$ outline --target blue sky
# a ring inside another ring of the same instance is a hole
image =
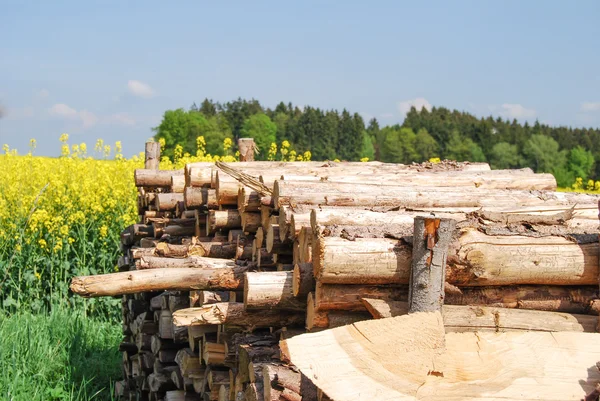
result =
[[[110,143],[121,139],[126,156],[139,152],[166,109],[190,106],[206,97],[219,101],[253,97],[272,108],[280,101],[360,112],[365,118],[377,117],[382,124],[401,122],[410,103],[420,107],[441,106],[463,110],[479,115],[492,115],[571,126],[600,126],[600,1],[511,1],[419,1],[185,2],[59,1],[0,1],[0,103],[4,116],[0,120],[0,145],[5,143],[25,154],[30,137],[38,139],[37,155],[57,155],[60,150],[58,139],[61,133],[69,132],[71,143],[85,142],[91,147],[99,137]]]

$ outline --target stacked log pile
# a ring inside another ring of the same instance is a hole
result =
[[[530,170],[490,170],[486,164],[445,162],[437,164],[395,165],[380,163],[281,162],[193,163],[180,170],[158,170],[159,150],[156,144],[146,144],[146,168],[135,172],[140,222],[125,229],[121,235],[122,249],[118,273],[74,278],[71,289],[82,296],[123,296],[123,381],[116,384],[116,395],[125,399],[162,400],[299,400],[328,399],[305,377],[284,359],[278,341],[309,331],[319,331],[363,320],[407,314],[413,247],[414,221],[417,216],[451,220],[456,227],[449,242],[445,266],[444,321],[447,331],[486,330],[596,331],[600,304],[598,296],[598,196],[556,192],[556,182],[550,174],[535,174]]]

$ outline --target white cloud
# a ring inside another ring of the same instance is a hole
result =
[[[59,103],[54,105],[49,109],[49,113],[54,116],[72,119],[77,118],[77,111],[69,106],[63,103]]]
[[[134,126],[137,122],[135,118],[127,113],[117,113],[109,116],[104,119],[104,122],[109,124],[113,124],[129,126]]]
[[[520,104],[510,104],[506,103],[501,105],[501,109],[500,114],[507,118],[514,119],[525,118],[523,119],[532,118],[536,116],[536,111],[533,109],[528,109]]]
[[[98,117],[93,113],[86,110],[81,110],[78,114],[78,115],[81,120],[83,124],[83,128],[88,128],[94,125],[98,122]]]
[[[398,109],[402,115],[406,115],[410,111],[411,107],[415,107],[417,111],[421,111],[424,108],[431,112],[432,106],[425,98],[420,97],[410,100],[403,101],[398,103]]]
[[[99,120],[97,116],[93,113],[89,111],[85,110],[78,111],[75,109],[63,103],[59,103],[54,105],[48,109],[50,115],[60,118],[71,120],[75,120],[80,121],[84,129],[94,126]]]
[[[133,95],[138,97],[145,98],[150,98],[154,96],[154,90],[147,84],[143,82],[136,80],[129,80],[127,84],[128,91]]]
[[[581,105],[581,111],[586,112],[593,112],[600,111],[600,102],[582,102]]]
[[[36,93],[36,98],[41,100],[46,99],[50,96],[50,92],[46,89],[41,89],[40,91]]]

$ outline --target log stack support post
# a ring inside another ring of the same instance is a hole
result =
[[[409,313],[441,311],[444,301],[444,295],[445,277],[448,248],[453,236],[456,220],[419,216],[414,218],[414,228],[411,273],[409,285]]]

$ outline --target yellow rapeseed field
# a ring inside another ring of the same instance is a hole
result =
[[[110,146],[99,139],[92,150],[85,143],[69,145],[67,133],[60,136],[61,158],[35,157],[35,140],[31,140],[29,154],[21,155],[4,144],[0,160],[3,181],[0,187],[0,298],[3,309],[8,311],[23,307],[39,310],[60,303],[82,303],[87,311],[102,314],[112,309],[104,307],[114,304],[115,300],[84,300],[69,297],[68,284],[72,276],[102,273],[114,271],[119,252],[119,234],[122,229],[136,221],[136,190],[133,180],[133,169],[143,168],[143,153],[128,159],[122,156],[120,142]],[[198,137],[196,155],[183,154],[181,146],[176,148],[174,160],[162,158],[160,169],[182,168],[187,162],[204,161],[236,161],[238,154],[219,157],[206,154],[204,137]],[[268,156],[272,160],[310,160],[310,152],[298,156],[285,140],[280,149],[274,143]],[[232,141],[227,138],[223,145],[225,151],[231,153]]]

